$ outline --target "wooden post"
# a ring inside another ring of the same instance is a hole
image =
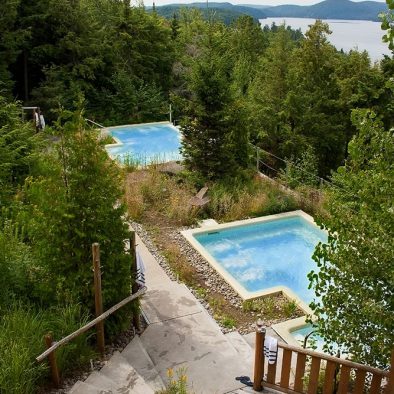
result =
[[[51,373],[52,381],[56,389],[60,387],[60,380],[59,373],[56,360],[55,352],[54,351],[48,355],[48,359]],[[49,333],[44,336],[44,338],[47,349],[51,347],[53,343],[52,333]]]
[[[102,296],[101,281],[100,253],[99,244],[95,242],[92,246],[93,263],[94,273],[94,280],[95,302],[95,309],[96,317],[100,316],[103,312]],[[97,341],[98,349],[101,355],[104,355],[105,350],[104,329],[104,320],[96,324],[97,337]]]
[[[132,288],[132,294],[135,294],[139,289],[138,283],[136,282],[137,272],[137,268],[136,245],[136,235],[133,230],[130,234],[130,245],[131,267],[131,276],[133,281]],[[138,312],[139,308],[137,299],[133,304],[134,308],[133,309],[133,324],[137,332],[141,332],[140,317]]]
[[[394,394],[394,349],[393,347],[391,354],[391,363],[389,375],[387,379],[387,383],[385,391],[385,394]]]
[[[253,389],[256,391],[263,391],[262,382],[264,374],[264,345],[266,330],[263,326],[263,322],[259,319],[256,324],[256,330],[255,353],[254,372]]]

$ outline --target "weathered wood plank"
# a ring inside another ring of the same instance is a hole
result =
[[[282,364],[281,373],[280,386],[284,388],[289,388],[290,370],[291,365],[292,351],[288,350],[284,350],[283,353]]]
[[[267,382],[273,384],[275,384],[276,369],[277,365],[276,363],[274,364],[268,364],[267,377]]]
[[[353,394],[362,394],[364,390],[366,374],[366,371],[361,370],[357,370],[356,373],[356,377],[355,384],[353,392]]]
[[[335,380],[334,382],[335,376],[335,372],[338,364],[335,363],[331,361],[327,361],[326,367],[325,370],[325,377],[323,390],[323,394],[331,394],[334,392],[335,386]]]
[[[340,379],[338,389],[338,394],[347,394],[349,385],[350,375],[351,368],[350,367],[346,365],[342,365],[340,373]]]
[[[376,394],[380,393],[382,377],[378,375],[374,374],[372,380],[370,390],[370,394]]]
[[[321,359],[322,358],[313,356],[312,358],[312,362],[310,370],[309,381],[308,390],[308,394],[314,394],[317,392],[319,380],[319,375]]]
[[[298,353],[297,358],[296,369],[294,385],[294,390],[297,392],[303,392],[303,388],[304,384],[303,379],[305,371],[306,357],[306,355],[302,353]]]

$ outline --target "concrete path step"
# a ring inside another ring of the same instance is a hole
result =
[[[101,387],[101,390],[105,390],[125,394],[155,394],[152,389],[129,363],[119,352],[115,352],[107,364],[98,372],[108,378],[109,378],[108,383]]]
[[[141,301],[141,306],[149,324],[151,324],[201,312],[203,308],[199,302],[185,285],[175,282],[171,282],[162,287],[157,286],[155,289],[148,290]]]
[[[115,382],[106,376],[102,374],[98,371],[93,371],[85,381],[85,383],[89,384],[96,387],[97,388],[101,389],[104,387],[109,387],[114,386]]]
[[[240,357],[246,361],[250,367],[252,372],[253,368],[254,354],[254,349],[249,345],[241,334],[237,331],[232,331],[232,332],[225,334],[225,336],[230,343],[232,344],[237,351]]]
[[[132,340],[121,353],[122,357],[123,357],[128,361],[151,388],[155,392],[165,388],[165,384],[160,375],[154,366],[153,362],[145,349],[141,341],[139,336],[135,336]]]
[[[77,381],[68,393],[71,394],[97,394],[101,392],[101,389],[100,389],[85,382],[79,381]]]
[[[214,324],[208,314],[198,313],[150,325],[140,337],[143,344],[161,376],[166,381],[167,369],[171,368],[175,371],[184,367],[190,385],[196,394],[205,393],[210,394],[227,392],[245,386],[234,377],[250,374],[250,368],[220,330],[218,326]]]

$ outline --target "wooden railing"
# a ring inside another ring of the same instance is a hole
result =
[[[104,320],[118,310],[131,302],[136,300],[140,297],[147,291],[147,287],[136,279],[133,284],[132,289],[132,294],[121,301],[104,312],[102,302],[101,279],[100,249],[98,243],[94,243],[92,247],[94,282],[95,306],[96,318],[60,340],[56,342],[53,341],[52,333],[45,334],[44,341],[47,348],[43,353],[36,357],[36,362],[41,362],[48,358],[52,381],[57,389],[60,385],[60,376],[56,360],[55,351],[60,347],[68,343],[91,328],[96,327],[97,346],[100,353],[103,357],[105,349],[104,328]],[[133,230],[130,235],[131,275],[135,277],[137,272],[135,233]],[[133,324],[139,331],[139,317],[134,312],[133,317]]]
[[[353,393],[360,394],[367,391],[371,394],[383,393],[388,394],[394,394],[393,379],[394,349],[391,358],[391,371],[386,371],[328,355],[322,353],[304,349],[278,342],[278,355],[276,363],[265,366],[265,360],[263,348],[265,337],[265,329],[259,324],[256,331],[256,342],[253,390],[260,391],[265,387],[287,393],[304,393],[313,394],[319,392],[326,394],[336,393],[341,394]]]

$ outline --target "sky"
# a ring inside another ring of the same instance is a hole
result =
[[[214,2],[229,2],[233,4],[249,4],[268,5],[272,5],[272,6],[285,4],[306,5],[310,5],[315,4],[323,0],[227,0],[229,1],[211,0]],[[204,0],[155,0],[156,6],[165,5],[165,4],[182,3],[205,2]],[[154,0],[144,0],[144,4],[147,6],[151,6]],[[374,1],[385,2],[385,0],[376,0]],[[364,1],[362,0],[351,0],[354,1]]]

